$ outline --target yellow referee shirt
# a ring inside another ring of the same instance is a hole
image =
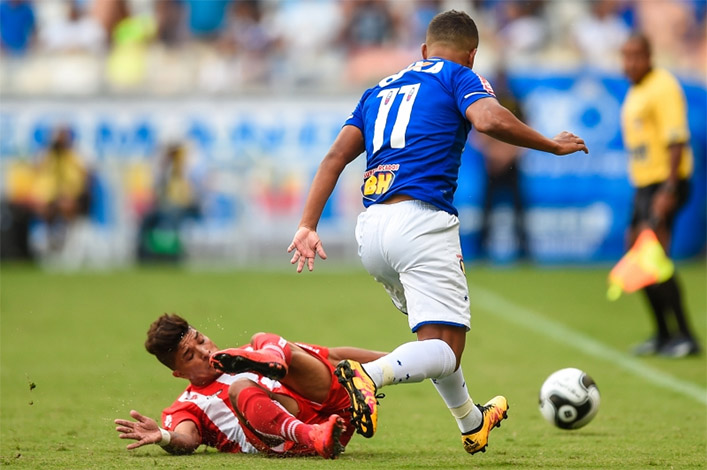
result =
[[[622,108],[622,127],[624,143],[629,155],[629,176],[634,186],[641,187],[662,182],[668,178],[670,170],[670,160],[668,146],[677,143],[684,143],[682,160],[679,169],[679,177],[688,179],[693,169],[693,160],[689,142],[689,132],[687,124],[686,102],[682,89],[674,76],[664,69],[653,69],[637,84],[630,87]]]

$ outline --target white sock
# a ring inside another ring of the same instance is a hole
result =
[[[374,361],[362,365],[378,388],[393,384],[412,382],[420,382],[428,378],[442,378],[452,373],[456,364],[456,358],[453,351],[446,342],[438,339],[429,339],[431,340],[415,341],[403,344],[390,353]]]
[[[469,395],[461,366],[451,374],[441,379],[432,379],[432,381],[441,397],[442,397],[450,411],[455,418],[461,432],[464,433],[474,430],[481,424],[482,418],[482,414]]]

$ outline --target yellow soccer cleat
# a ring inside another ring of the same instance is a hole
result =
[[[482,422],[477,429],[461,435],[462,443],[466,452],[473,455],[478,452],[485,452],[488,442],[488,437],[491,430],[495,427],[499,427],[502,420],[507,418],[507,411],[509,407],[506,398],[502,396],[496,396],[483,406],[477,405],[482,414]]]
[[[359,362],[351,360],[342,360],[336,367],[335,373],[340,383],[348,393],[351,401],[351,421],[358,433],[367,438],[371,437],[375,434],[377,427],[378,399],[383,397],[383,395],[376,395],[377,389],[375,384]]]

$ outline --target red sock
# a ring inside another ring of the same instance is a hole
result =
[[[279,436],[289,441],[293,441],[308,446],[313,446],[309,434],[312,426],[302,422],[287,411],[280,404],[269,397],[266,391],[257,386],[253,386],[240,391],[238,395],[237,404],[239,410],[254,429],[261,433],[273,436]]]
[[[286,340],[278,335],[269,333],[262,333],[255,336],[251,342],[254,349],[259,350],[263,350],[271,352],[279,356],[289,365],[292,356],[292,352]]]

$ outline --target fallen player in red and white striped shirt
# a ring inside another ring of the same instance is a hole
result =
[[[128,450],[151,444],[158,444],[171,454],[189,454],[203,444],[224,452],[241,453],[265,453],[277,455],[319,455],[325,458],[336,458],[351,438],[355,427],[350,426],[350,397],[334,375],[334,366],[343,359],[362,361],[375,360],[385,353],[349,347],[328,347],[289,342],[277,335],[266,333],[254,334],[250,344],[239,348],[220,351],[212,341],[179,316],[164,314],[151,325],[145,347],[170,369],[174,376],[187,379],[190,384],[171,406],[162,412],[162,427],[153,419],[132,410],[130,414],[134,420],[115,419],[120,438],[138,441],[127,445]]]

